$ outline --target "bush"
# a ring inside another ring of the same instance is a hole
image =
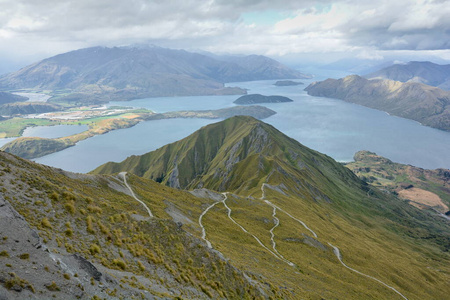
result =
[[[5,250],[4,250],[0,252],[0,257],[9,257],[9,253]]]
[[[52,228],[52,226],[49,220],[48,221],[48,217],[47,219],[46,217],[42,219],[41,224],[42,226],[48,228]]]
[[[24,254],[19,255],[19,258],[24,260],[29,259],[29,254],[28,253],[24,253]]]
[[[114,259],[113,261],[113,265],[114,264],[120,268],[120,269],[125,270],[126,268],[126,263],[120,259]]]
[[[52,281],[52,283],[48,285],[46,285],[46,288],[50,291],[60,291],[60,289],[54,281]]]

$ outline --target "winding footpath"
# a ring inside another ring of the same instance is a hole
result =
[[[363,273],[346,265],[342,260],[342,256],[340,252],[339,248],[329,243],[327,244],[333,248],[333,252],[338,259],[341,264],[346,268],[360,275],[364,276],[373,280],[392,290],[402,297],[403,299],[408,300],[406,297],[393,287],[387,284],[376,278],[369,275]],[[314,235],[315,239],[319,236],[312,230],[302,221],[294,217],[287,212],[283,210],[269,201],[267,200],[263,200],[268,204],[273,207],[273,216],[275,220],[275,225],[270,231],[272,235],[272,244],[275,251],[279,254],[278,251],[276,251],[273,231],[279,224],[279,220],[276,216],[276,209],[278,209],[286,214],[290,217],[295,220],[301,224]],[[266,184],[264,182],[261,187],[262,195],[261,200],[265,199],[265,193],[264,188]]]
[[[198,220],[198,222],[202,230],[202,238],[206,243],[209,248],[212,248],[212,246],[209,240],[206,239],[206,231],[202,223],[202,219],[205,214],[213,207],[217,204],[222,202],[215,202],[204,210],[200,216]]]
[[[126,178],[126,176],[127,172],[120,172],[119,175],[120,176],[123,178],[124,183],[131,193],[134,199],[143,205],[147,211],[151,219],[152,217],[153,219],[153,215],[151,211],[146,204],[136,197],[136,196],[131,188],[128,184]]]
[[[329,243],[327,244],[333,248],[333,252],[336,256],[342,265],[348,269],[358,274],[366,277],[376,281],[381,284],[390,289],[394,291],[402,297],[403,299],[408,300],[406,297],[393,287],[387,284],[376,278],[369,275],[365,274],[346,265],[342,260],[342,256],[338,247],[332,245],[332,244]]]
[[[259,238],[249,232],[242,226],[238,223],[231,217],[231,213],[232,211],[228,206],[226,203],[227,197],[227,193],[222,193],[223,196],[224,194],[224,199],[222,202],[227,210],[228,210],[228,218],[235,224],[241,228],[241,230],[250,235],[267,251],[272,254],[272,255],[278,259],[283,261],[289,265],[292,266],[294,266],[295,265],[291,262],[278,255],[265,246],[259,239]]]
[[[300,223],[306,229],[310,231],[315,238],[317,238],[318,237],[316,233],[311,229],[302,221],[294,217],[290,214],[284,210],[275,205],[269,201],[268,200],[264,200],[264,202],[277,209],[283,212],[293,219],[294,220]],[[259,199],[263,200],[265,197],[265,193],[264,188],[266,184],[267,183],[263,183],[261,187],[262,195],[263,196]]]

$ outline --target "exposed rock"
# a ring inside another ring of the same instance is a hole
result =
[[[102,273],[100,273],[96,267],[91,263],[83,257],[78,254],[74,254],[73,257],[78,261],[79,265],[80,268],[84,270],[92,277],[97,281],[100,281],[102,277]]]

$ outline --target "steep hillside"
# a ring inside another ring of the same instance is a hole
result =
[[[27,100],[28,100],[28,98],[21,96],[5,92],[0,92],[0,105],[3,104],[17,102],[23,102]]]
[[[376,79],[374,80],[368,80],[356,75],[352,75],[338,80],[333,79],[329,79],[319,82],[314,82],[305,89],[309,95],[323,97],[335,98],[377,109],[382,110],[394,115],[415,120],[425,125],[444,130],[450,130],[450,92],[442,90],[438,88],[415,82],[410,82],[404,83],[397,81]]]
[[[404,82],[418,82],[448,90],[450,90],[450,65],[440,65],[429,62],[423,62],[413,61],[406,64],[395,64],[364,76],[369,79],[387,79]]]
[[[179,298],[198,299],[221,298],[256,298],[262,295],[277,296],[271,290],[271,286],[250,278],[221,257],[219,253],[212,251],[185,230],[196,233],[196,225],[180,212],[181,208],[193,203],[200,205],[209,200],[195,197],[189,193],[175,190],[138,178],[132,180],[133,189],[152,210],[153,218],[133,197],[130,190],[120,176],[109,177],[74,174],[33,163],[0,151],[0,265],[0,296],[4,299],[62,299],[142,299],[156,299]],[[141,184],[150,190],[138,189]],[[178,217],[172,221],[171,212]]]
[[[202,236],[208,245],[234,260],[240,266],[246,266],[258,274],[271,277],[286,285],[289,298],[297,299],[303,295],[312,295],[312,298],[399,299],[404,298],[413,299],[445,297],[443,282],[449,280],[448,273],[434,270],[447,266],[449,261],[450,223],[411,206],[405,201],[367,185],[346,168],[328,157],[305,147],[284,135],[271,126],[249,117],[234,117],[219,123],[206,126],[185,139],[141,156],[133,156],[120,163],[107,163],[92,173],[113,173],[125,171],[175,187],[188,189],[207,188],[223,193],[208,206],[204,206],[198,222],[202,227]],[[427,268],[430,257],[439,258],[434,267]],[[193,190],[196,195],[210,195],[203,190]],[[346,266],[339,263],[340,258]]]
[[[20,102],[18,103],[9,103],[0,105],[0,115],[5,115],[9,116],[13,115],[36,114],[55,111],[61,110],[60,106],[49,103],[41,102]]]
[[[303,178],[307,188],[317,175],[326,174],[335,177],[340,181],[347,180],[356,184],[360,183],[353,174],[328,157],[301,145],[296,141],[286,136],[273,127],[251,117],[237,116],[221,122],[206,126],[184,139],[141,156],[132,156],[120,163],[111,162],[98,167],[93,173],[97,174],[104,173],[110,174],[125,171],[166,184],[173,187],[187,189],[203,187],[219,191],[245,191],[257,186],[267,178],[273,179],[275,183],[293,184]]]
[[[349,170],[328,157],[305,147],[268,125],[249,117],[236,117],[205,127],[184,140],[167,146],[134,160],[129,158],[129,174],[117,169],[120,164],[106,164],[102,170],[116,173],[109,175],[74,174],[35,164],[1,152],[1,194],[41,237],[41,242],[50,252],[30,248],[38,243],[25,235],[16,243],[17,227],[0,227],[3,235],[0,262],[7,266],[6,271],[0,270],[0,286],[17,300],[32,294],[30,282],[38,295],[70,298],[69,289],[78,292],[81,288],[72,285],[81,282],[87,298],[98,292],[101,298],[132,298],[142,292],[142,298],[162,297],[192,299],[206,298],[239,299],[445,299],[450,272],[449,241],[450,224],[443,219],[437,219],[397,198],[372,188],[358,178]],[[181,191],[131,173],[138,172],[155,176],[163,183],[201,189]],[[77,253],[94,265],[89,274],[80,267],[73,253]],[[45,265],[53,257],[57,262],[49,265],[47,275]],[[60,294],[54,292],[55,286],[61,289]],[[21,244],[30,247],[22,251]],[[161,173],[152,173],[152,167]],[[43,266],[38,264],[42,255]]]
[[[223,83],[228,82],[264,79],[287,78],[299,78],[303,75],[296,71],[292,70],[269,58],[248,56],[236,59],[236,62],[219,60],[206,56],[181,50],[174,50],[155,47],[132,48],[128,47],[113,48],[95,47],[65,53],[41,61],[15,72],[0,77],[0,87],[5,89],[28,88],[32,89],[62,91],[54,94],[58,99],[72,102],[81,101],[98,102],[116,99],[131,99],[147,97],[226,94],[244,94],[244,90],[236,88],[225,88]]]

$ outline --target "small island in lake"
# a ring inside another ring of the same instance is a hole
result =
[[[259,94],[248,94],[250,95],[245,95],[240,97],[232,103],[244,105],[262,103],[274,103],[289,102],[293,102],[293,100],[287,97],[281,96],[267,96]]]
[[[299,82],[288,80],[280,80],[282,81],[278,81],[273,85],[278,86],[293,86],[302,85],[305,83]]]

